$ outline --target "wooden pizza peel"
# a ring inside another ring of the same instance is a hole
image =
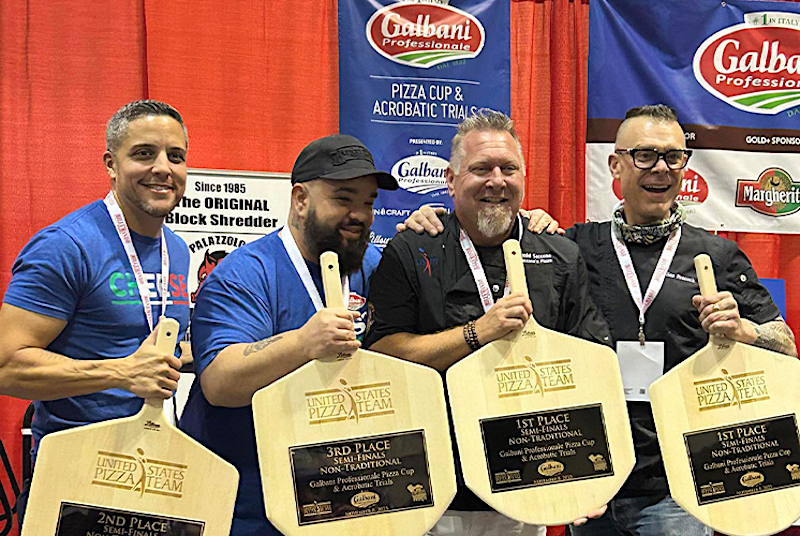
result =
[[[720,532],[733,536],[750,536],[774,534],[790,526],[800,515],[800,441],[798,437],[797,418],[800,407],[800,364],[796,358],[711,335],[707,345],[652,384],[650,388],[652,408],[671,495],[681,507],[702,522]],[[701,294],[710,295],[717,292],[711,260],[707,254],[695,256],[695,266]]]
[[[610,501],[625,481],[635,462],[630,426],[617,357],[610,348],[541,327],[531,315],[524,328],[488,344],[448,369],[447,385],[464,479],[468,487],[485,502],[500,513],[528,524],[561,525],[582,517]],[[507,240],[503,246],[511,292],[528,292],[519,241]]]
[[[328,536],[333,533],[354,536],[422,536],[438,521],[454,497],[456,489],[454,466],[442,379],[434,369],[374,352],[359,349],[354,354],[331,360],[316,359],[255,393],[252,403],[258,452],[267,517],[286,536]],[[327,251],[320,258],[327,307],[344,307],[337,254]]]
[[[163,536],[170,534],[189,536],[229,536],[239,475],[234,467],[173,426],[163,415],[163,400],[147,398],[141,411],[134,416],[107,421],[49,434],[41,439],[21,536],[65,536],[124,535]],[[158,325],[157,348],[163,352],[173,352],[180,325],[176,320],[162,317]]]

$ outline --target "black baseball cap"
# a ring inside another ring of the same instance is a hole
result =
[[[396,180],[391,174],[375,170],[373,156],[366,147],[359,140],[352,136],[340,134],[335,134],[313,141],[302,150],[296,160],[291,175],[292,184],[319,179],[346,180],[373,174],[377,180],[377,186],[382,189],[395,190],[399,187]]]

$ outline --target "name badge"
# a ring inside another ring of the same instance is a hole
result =
[[[626,401],[637,401],[650,402],[649,387],[651,383],[663,375],[664,365],[664,342],[646,341],[644,345],[637,341],[618,341],[616,350],[619,362],[622,380]]]

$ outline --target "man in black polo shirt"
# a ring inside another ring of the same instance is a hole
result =
[[[572,530],[573,536],[704,536],[714,533],[680,508],[670,497],[648,396],[649,384],[703,347],[710,333],[790,355],[797,355],[793,334],[781,317],[765,288],[760,283],[748,259],[734,243],[685,223],[684,210],[676,201],[691,152],[686,149],[684,133],[673,110],[663,104],[630,109],[617,133],[615,151],[609,158],[609,168],[614,180],[619,180],[624,200],[613,210],[612,222],[577,224],[566,231],[566,236],[577,243],[588,267],[590,293],[608,321],[613,342],[619,356],[637,458],[635,468],[604,516]],[[719,293],[708,297],[699,296],[693,259],[699,253],[708,253],[713,261]],[[405,221],[410,229],[435,233],[438,227],[431,209],[423,209]],[[659,262],[665,269],[664,277],[654,277]],[[626,265],[635,276],[625,279]]]
[[[520,146],[511,120],[502,113],[484,110],[463,121],[454,139],[447,179],[449,193],[454,198],[455,213],[444,218],[444,231],[437,236],[400,232],[386,247],[380,264],[372,278],[369,299],[374,313],[365,343],[374,350],[431,366],[442,371],[481,346],[523,327],[531,312],[542,326],[598,342],[608,343],[607,327],[588,294],[585,266],[574,243],[560,236],[535,234],[525,229],[526,221],[517,216],[524,190],[524,166]],[[544,528],[518,523],[493,511],[466,488],[459,474],[459,490],[447,513],[434,529],[433,534],[473,535],[544,534]],[[508,294],[502,244],[508,238],[520,238],[531,299],[520,293]]]

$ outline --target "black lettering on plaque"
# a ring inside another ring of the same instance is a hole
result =
[[[480,420],[492,492],[497,492],[614,475],[601,404],[597,404]]]
[[[290,447],[297,513],[299,525],[304,525],[433,506],[433,501],[424,431],[418,430],[392,434],[378,435],[302,446]]]
[[[112,535],[161,536],[203,536],[205,523],[201,521],[182,519],[153,514],[134,512],[99,506],[94,506],[62,502],[55,536],[108,536]]]
[[[684,434],[685,442],[692,472],[698,504],[703,505],[750,495],[763,493],[800,485],[800,440],[795,415],[788,415],[745,422]]]

